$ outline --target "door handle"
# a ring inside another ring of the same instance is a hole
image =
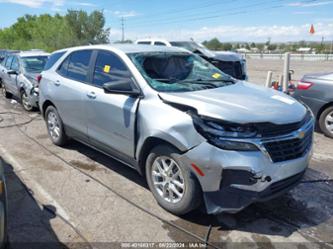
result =
[[[95,92],[91,92],[87,94],[87,97],[91,99],[96,99],[97,96],[96,96]]]
[[[58,80],[57,79],[54,83],[55,86],[60,86],[60,81]]]

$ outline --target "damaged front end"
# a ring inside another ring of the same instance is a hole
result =
[[[302,121],[287,125],[276,125],[268,123],[258,124],[237,124],[218,120],[199,115],[194,108],[167,103],[178,109],[184,111],[192,117],[194,127],[199,134],[204,137],[206,141],[184,153],[181,158],[192,170],[199,180],[204,196],[204,200],[207,213],[212,214],[224,212],[235,213],[255,202],[266,201],[284,193],[297,184],[302,177],[308,165],[312,152],[313,116],[308,112]]]

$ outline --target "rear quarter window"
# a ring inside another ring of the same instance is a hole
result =
[[[63,52],[57,52],[52,54],[49,58],[46,64],[45,65],[44,70],[47,70],[51,68],[60,58],[61,57],[67,52],[65,51],[61,51]]]

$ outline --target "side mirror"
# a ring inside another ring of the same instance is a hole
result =
[[[136,97],[140,96],[141,93],[139,89],[136,87],[132,78],[129,78],[125,79],[119,80],[112,82],[103,84],[103,88],[105,92],[106,93],[121,94],[128,95],[132,97]]]
[[[14,70],[8,70],[7,73],[9,75],[18,75],[18,72]]]

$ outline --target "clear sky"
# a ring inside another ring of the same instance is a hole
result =
[[[140,38],[156,37],[177,40],[194,38],[199,41],[216,37],[223,41],[266,41],[269,37],[273,42],[284,41],[313,40],[320,41],[323,36],[325,40],[333,40],[333,0],[210,0],[99,0],[95,1],[89,0],[0,0],[0,28],[7,27],[14,23],[17,18],[25,14],[59,13],[64,14],[67,9],[82,9],[87,11],[98,10],[103,10],[106,17],[106,26],[111,28],[111,40],[119,40],[121,36],[121,17],[124,17],[125,31],[125,38],[134,40]],[[314,24],[316,32],[313,36],[309,34],[310,24]]]

